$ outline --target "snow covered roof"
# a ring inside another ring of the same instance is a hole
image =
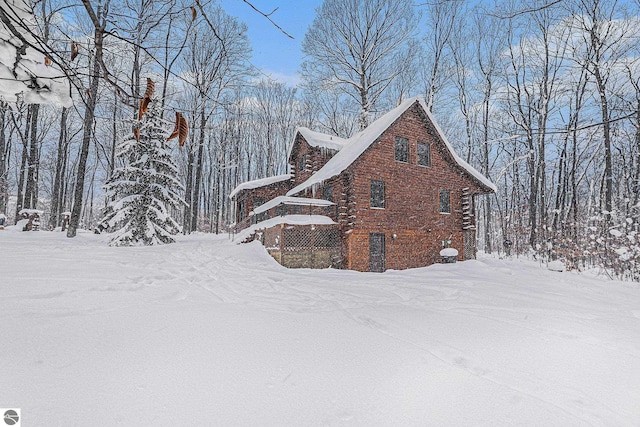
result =
[[[259,188],[267,185],[279,182],[288,180],[292,178],[292,174],[285,174],[283,175],[279,175],[245,182],[240,184],[229,194],[229,198],[233,198],[236,194],[243,190]]]
[[[323,199],[305,198],[299,197],[279,196],[263,204],[256,208],[254,208],[250,215],[265,212],[274,207],[280,204],[291,205],[313,206],[324,207],[334,205],[334,203]]]
[[[309,145],[313,147],[324,148],[339,151],[348,143],[348,140],[340,137],[325,134],[311,130],[305,127],[297,127],[294,136],[294,143],[290,146],[287,158],[291,157],[291,152],[295,144],[295,137],[298,133],[302,135]]]
[[[17,54],[24,44],[7,26],[4,22],[0,22],[0,97],[11,104],[20,101],[30,104],[58,104],[69,107],[73,104],[69,92],[69,79],[55,64],[45,65],[45,55],[30,47],[26,47],[24,54]],[[7,18],[26,41],[36,46],[43,46],[41,42],[37,41],[25,28],[33,29],[34,33],[37,29],[31,9],[24,0],[0,0],[0,5]]]
[[[346,145],[319,170],[307,180],[290,190],[287,195],[291,196],[340,174],[346,169],[388,128],[407,110],[413,105],[418,102],[436,129],[441,139],[456,162],[467,172],[482,184],[495,192],[497,189],[495,185],[474,168],[457,155],[441,129],[429,111],[423,98],[415,97],[406,100],[399,105],[382,116],[365,129],[348,139]]]
[[[270,228],[274,226],[282,224],[299,225],[332,225],[337,223],[327,216],[319,215],[286,215],[265,220],[252,225],[249,227],[240,231],[235,237],[238,242],[241,242],[258,230]]]

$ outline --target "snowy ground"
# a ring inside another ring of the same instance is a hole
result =
[[[458,425],[481,426],[519,425],[640,425],[640,285],[548,271],[531,262],[489,259],[381,274],[340,271],[286,270],[271,260],[259,245],[234,245],[222,237],[202,235],[183,238],[175,245],[147,248],[110,248],[103,243],[104,237],[86,233],[69,240],[62,233],[22,232],[0,231],[0,407],[21,407],[23,426],[103,426],[360,425],[365,426]]]

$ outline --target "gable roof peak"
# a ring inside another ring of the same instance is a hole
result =
[[[318,148],[323,148],[338,151],[342,149],[348,142],[348,140],[334,135],[325,134],[320,132],[314,131],[306,127],[298,127],[295,129],[293,142],[290,146],[287,154],[287,158],[290,158],[293,149],[295,145],[298,133],[300,134],[310,146]]]
[[[308,179],[288,192],[288,196],[294,195],[308,188],[318,185],[327,180],[342,173],[347,168],[385,131],[406,111],[414,105],[418,103],[428,119],[434,127],[440,138],[456,163],[487,189],[496,192],[497,188],[493,183],[456,154],[452,146],[430,112],[423,97],[412,97],[403,101],[395,108],[389,111],[376,120],[363,130],[355,134],[347,140],[343,148],[327,162],[324,166]]]

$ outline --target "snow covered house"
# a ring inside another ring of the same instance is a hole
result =
[[[381,272],[387,269],[403,269],[425,266],[441,261],[440,252],[446,245],[458,250],[458,260],[474,259],[476,251],[475,196],[497,191],[494,184],[458,156],[429,112],[423,98],[410,98],[381,117],[364,130],[347,139],[314,132],[306,128],[297,128],[287,161],[292,173],[239,184],[230,194],[235,207],[236,230],[240,240],[259,238],[273,257],[286,267],[337,268]]]

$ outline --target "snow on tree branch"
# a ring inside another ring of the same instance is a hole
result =
[[[66,75],[59,69],[51,64],[51,60],[35,35],[35,25],[32,11],[23,0],[0,0],[0,98],[10,103],[23,102],[33,104],[57,104],[68,107],[72,103],[69,91],[69,81]]]

